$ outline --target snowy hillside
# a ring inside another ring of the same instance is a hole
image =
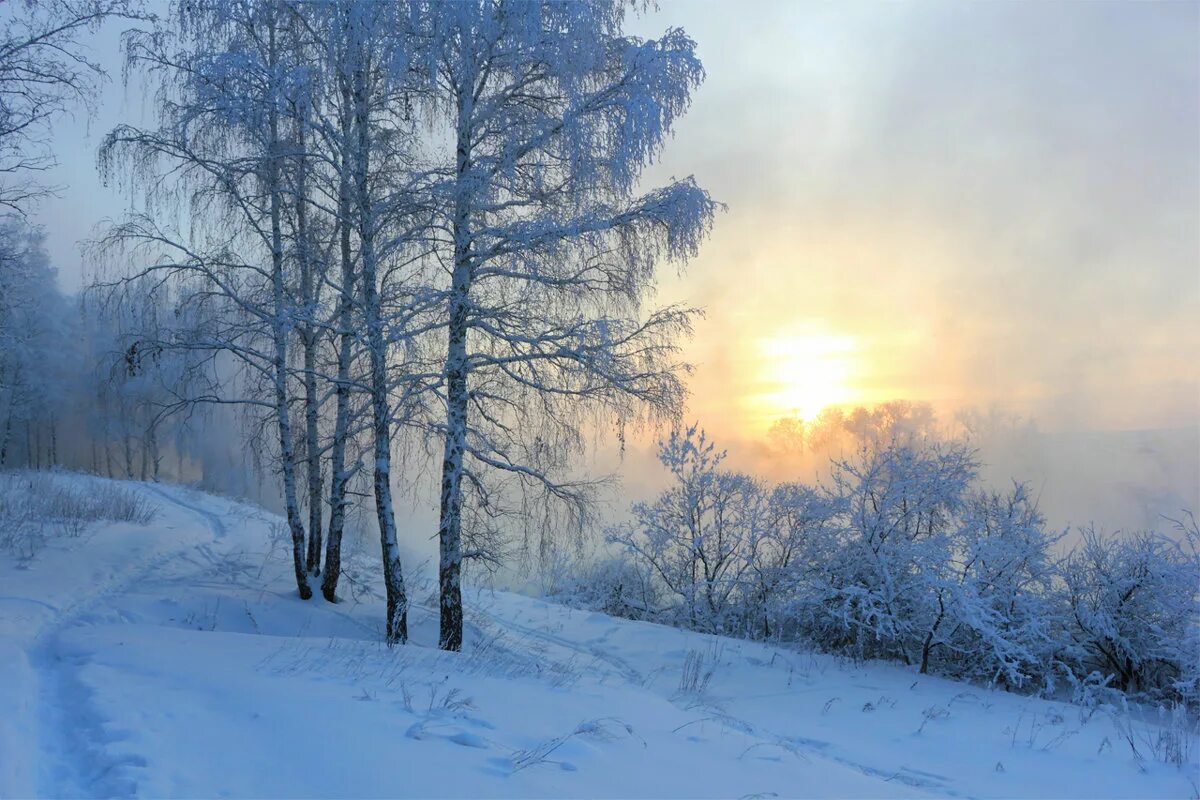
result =
[[[469,592],[464,653],[438,652],[436,601],[430,586],[415,587],[411,644],[390,650],[383,646],[381,600],[298,600],[280,520],[248,507],[176,487],[128,483],[154,507],[152,523],[93,524],[74,535],[50,536],[31,560],[0,551],[0,797],[134,796],[763,797],[1193,797],[1200,793],[1195,744],[1172,727],[932,678],[891,665],[854,665],[836,659],[580,612],[504,592]],[[83,492],[95,491],[100,479],[57,475]],[[1163,763],[1170,748],[1186,750],[1186,767]]]

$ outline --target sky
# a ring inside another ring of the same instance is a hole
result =
[[[871,403],[899,397],[928,401],[943,409],[998,405],[1035,417],[1046,430],[1108,430],[1195,426],[1200,414],[1200,4],[1120,3],[849,4],[677,2],[638,22],[648,31],[679,24],[696,39],[709,76],[657,169],[660,175],[692,174],[729,208],[684,280],[667,281],[664,296],[702,304],[709,312],[688,352],[697,365],[690,413],[746,432],[763,429],[788,410],[807,416],[825,403]]]
[[[658,301],[701,305],[706,311],[684,353],[695,366],[687,415],[729,441],[759,438],[781,415],[811,416],[828,404],[868,404],[899,398],[929,402],[945,415],[965,407],[998,407],[1030,417],[1047,432],[1195,429],[1200,423],[1200,3],[818,3],[669,0],[629,21],[631,30],[648,36],[679,25],[697,41],[708,77],[646,182],[691,174],[726,206],[701,254],[681,275],[665,267]],[[102,186],[93,164],[101,136],[119,120],[141,120],[146,104],[137,91],[121,86],[115,29],[93,42],[95,56],[114,71],[94,117],[62,122],[55,133],[62,164],[52,178],[67,188],[38,212],[66,288],[78,287],[82,274],[78,245],[102,218],[117,215],[125,201],[117,190]]]

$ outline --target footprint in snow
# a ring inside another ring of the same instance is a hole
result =
[[[460,746],[481,749],[489,749],[490,745],[484,738],[474,733],[463,730],[457,730],[447,733],[434,730],[423,721],[418,721],[409,727],[405,734],[407,738],[418,740],[425,740],[430,738],[447,740]]]
[[[463,731],[447,737],[450,741],[461,746],[482,749],[488,749],[489,745],[484,739],[477,735],[469,732]]]

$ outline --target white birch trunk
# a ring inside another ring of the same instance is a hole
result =
[[[467,343],[469,299],[471,280],[468,177],[471,166],[470,122],[473,112],[474,68],[466,68],[459,84],[458,115],[456,130],[456,191],[453,227],[454,257],[449,313],[446,370],[447,392],[447,428],[445,437],[442,473],[439,532],[440,649],[461,651],[463,618],[461,591],[461,526],[463,461],[466,439],[468,402]]]
[[[360,63],[356,65],[354,76],[354,99],[356,139],[355,164],[362,278],[362,303],[369,355],[373,445],[374,492],[380,538],[387,606],[386,637],[388,645],[407,642],[407,600],[398,545],[391,490],[391,420],[387,375],[387,346],[384,334],[381,301],[377,284],[377,257],[375,247],[375,221],[369,182],[371,136],[367,92],[367,48],[359,42],[355,42]]]
[[[266,167],[266,188],[269,194],[271,238],[272,282],[274,313],[271,323],[274,350],[272,368],[275,410],[279,436],[281,464],[286,514],[291,535],[296,582],[302,600],[312,597],[305,567],[305,535],[298,502],[295,470],[294,441],[290,418],[288,383],[288,344],[289,326],[284,280],[284,260],[282,236],[282,196],[279,171],[279,113],[273,106],[268,114],[269,136],[269,149]],[[269,63],[273,68],[276,58],[276,31],[273,19],[269,31]]]
[[[349,382],[354,335],[352,329],[355,277],[351,246],[351,195],[349,154],[352,123],[349,109],[351,98],[349,88],[343,80],[341,88],[342,110],[340,121],[342,152],[338,192],[338,222],[341,268],[341,294],[337,319],[339,342],[335,396],[335,417],[330,456],[331,474],[330,511],[322,592],[327,601],[336,603],[336,593],[340,575],[341,545],[345,519],[347,490],[349,475],[345,461],[350,415],[351,394]]]

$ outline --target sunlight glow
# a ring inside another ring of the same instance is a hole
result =
[[[778,417],[795,415],[807,420],[814,419],[823,408],[855,402],[859,397],[852,384],[858,348],[855,337],[823,333],[783,334],[759,341],[762,367],[762,385],[765,391],[757,397],[763,414]]]

